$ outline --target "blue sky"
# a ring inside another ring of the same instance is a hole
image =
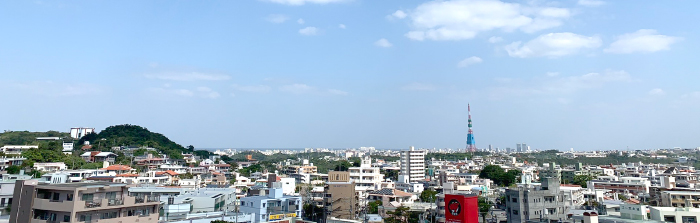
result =
[[[433,147],[440,148],[464,148],[467,130],[467,103],[471,103],[477,147],[513,147],[521,141],[538,149],[643,149],[699,146],[700,77],[697,71],[698,30],[692,22],[700,19],[693,9],[697,1],[600,1],[596,0],[540,1],[454,0],[450,1],[366,0],[245,0],[233,1],[0,1],[0,99],[4,103],[0,125],[5,130],[66,131],[71,127],[85,126],[99,129],[118,124],[137,124],[162,133],[179,143],[204,148],[273,148],[318,147],[347,148],[366,146],[382,148]]]

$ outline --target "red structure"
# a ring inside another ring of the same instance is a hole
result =
[[[478,195],[459,195],[445,194],[445,209],[446,223],[478,223]]]

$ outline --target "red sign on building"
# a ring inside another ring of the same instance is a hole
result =
[[[478,195],[458,195],[446,194],[445,197],[445,209],[446,223],[478,223]]]

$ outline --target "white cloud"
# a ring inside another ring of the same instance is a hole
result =
[[[343,24],[339,24],[338,28],[339,27],[341,29],[346,29],[346,26]]]
[[[306,22],[302,19],[300,17],[297,21],[298,24],[303,24]]]
[[[348,95],[348,92],[342,91],[343,90],[332,89],[328,89],[328,93],[335,95],[344,95],[342,96]]]
[[[386,48],[394,46],[386,39],[382,38],[382,39],[377,40],[374,44],[377,46]]]
[[[404,86],[400,89],[407,91],[432,91],[436,89],[437,88],[433,85],[429,84],[419,83],[415,82]]]
[[[150,74],[146,74],[145,77],[153,79],[167,80],[174,81],[220,81],[229,80],[230,76],[226,75],[216,74],[209,74],[194,72],[189,73],[168,73]]]
[[[633,81],[632,77],[626,72],[622,70],[607,70],[600,73],[590,73],[578,76],[558,77],[560,76],[544,79],[537,78],[530,80],[502,82],[503,86],[493,88],[490,94],[491,98],[499,99],[506,97],[546,96],[559,98],[563,95],[576,93],[581,91],[600,88],[613,83],[627,83]]]
[[[162,88],[149,88],[148,90],[152,93],[158,94],[161,95],[173,95],[183,97],[191,97],[195,95],[196,94],[192,91],[187,89],[180,89]]]
[[[474,56],[467,58],[459,62],[457,66],[460,67],[466,67],[471,65],[481,63],[483,60],[481,58]]]
[[[616,37],[616,41],[610,44],[610,46],[603,51],[609,53],[623,54],[640,52],[643,53],[647,53],[665,50],[670,50],[670,45],[682,39],[678,37],[667,36],[658,34],[656,30],[650,29],[641,29],[635,32],[624,34],[620,36]]]
[[[431,40],[461,40],[474,38],[479,33],[494,30],[499,30],[510,32],[518,30],[529,33],[560,26],[565,19],[569,18],[572,14],[568,8],[544,7],[502,2],[498,0],[463,0],[441,1],[436,0],[421,4],[408,15],[412,23],[412,30],[404,35],[411,39],[421,41],[426,39]]]
[[[280,4],[293,5],[303,5],[307,3],[320,4],[326,4],[331,3],[344,2],[348,0],[263,0],[266,1]]]
[[[318,29],[315,27],[305,27],[307,28],[300,29],[299,32],[302,35],[308,35],[306,36],[316,35],[318,33]]]
[[[220,94],[207,87],[199,87],[196,89],[200,97],[209,98],[214,99],[220,97]]]
[[[550,33],[548,34],[544,34],[524,44],[519,41],[505,46],[505,49],[511,57],[518,57],[522,58],[535,57],[558,57],[575,54],[587,49],[599,48],[602,43],[601,39],[598,37],[593,36],[593,37],[584,36],[572,33]]]
[[[489,43],[497,43],[503,41],[503,38],[495,36],[491,37],[488,39]]]
[[[222,95],[208,87],[198,87],[193,90],[187,89],[172,88],[168,87],[163,88],[149,88],[148,91],[155,94],[163,96],[171,96],[184,97],[188,98],[195,97],[214,99],[218,98]]]
[[[559,72],[547,72],[546,75],[550,77],[555,77],[559,75]]]
[[[651,90],[647,93],[650,95],[657,96],[659,96],[667,94],[663,90],[659,88],[656,88]]]
[[[621,70],[621,71],[608,70],[602,73],[590,73],[579,76],[563,77],[552,82],[546,82],[541,89],[546,92],[557,93],[569,93],[585,89],[589,89],[602,87],[604,84],[612,82],[631,82],[632,80],[631,76],[626,72]]]
[[[22,94],[34,94],[46,97],[82,96],[96,95],[104,92],[104,87],[99,85],[88,83],[59,83],[52,81],[36,81],[32,82],[6,82],[4,83],[0,82],[0,92],[6,95],[21,93]]]
[[[605,4],[605,2],[600,0],[579,0],[578,3],[578,5],[580,5],[588,7],[594,7],[601,6]]]
[[[689,98],[694,99],[700,99],[700,91],[697,91],[693,92],[689,92],[691,93],[681,95],[681,98],[685,99]]]
[[[296,94],[300,94],[308,92],[314,89],[313,88],[313,87],[303,84],[292,84],[290,85],[285,85],[280,87],[279,90],[285,92],[293,93]]]
[[[396,11],[390,15],[387,16],[387,18],[392,19],[403,19],[407,17],[408,16],[405,12],[401,10],[398,10]]]
[[[279,14],[272,14],[268,16],[267,15],[266,20],[272,23],[283,23],[289,19],[290,18],[285,15]]]
[[[233,88],[238,91],[258,93],[269,92],[271,89],[272,88],[266,85],[257,85],[247,86],[233,85]]]

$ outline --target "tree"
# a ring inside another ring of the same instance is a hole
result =
[[[420,198],[422,202],[434,202],[437,194],[438,192],[431,189],[426,189],[428,190],[425,190],[421,193]]]
[[[501,186],[509,186],[516,182],[516,178],[520,175],[520,171],[516,170],[510,170],[506,173],[500,166],[494,165],[486,165],[482,170],[479,175],[479,177],[493,180],[497,184]]]
[[[493,204],[484,197],[479,196],[478,199],[478,206],[479,212],[483,219],[483,222],[486,222],[486,216],[488,213],[492,205]]]
[[[481,171],[479,175],[480,178],[484,178],[494,180],[504,173],[504,171],[500,166],[496,165],[486,165]]]
[[[187,148],[187,150],[191,151],[189,152],[194,152],[195,148],[193,145],[189,145]]]
[[[573,184],[578,185],[579,185],[584,188],[587,188],[587,182],[593,180],[593,176],[591,175],[576,175],[573,180]]]
[[[369,214],[378,214],[379,212],[379,207],[383,205],[382,201],[378,200],[377,201],[373,201],[368,203],[368,208]]]
[[[408,223],[409,217],[410,217],[408,212],[409,208],[408,207],[400,206],[401,207],[397,207],[394,211],[390,211],[386,213],[390,216],[389,217],[385,219],[387,223]]]
[[[7,167],[6,170],[8,174],[17,174],[19,173],[21,169],[20,166],[12,165],[14,166]]]
[[[335,166],[334,171],[348,171],[350,166],[352,166],[348,161],[344,160],[342,160]]]
[[[399,170],[390,170],[380,169],[380,173],[384,174],[386,179],[391,179],[393,181],[398,181]]]
[[[309,220],[315,222],[319,222],[324,217],[323,215],[324,209],[312,204],[305,203],[303,206],[303,211],[302,215],[304,219]]]

